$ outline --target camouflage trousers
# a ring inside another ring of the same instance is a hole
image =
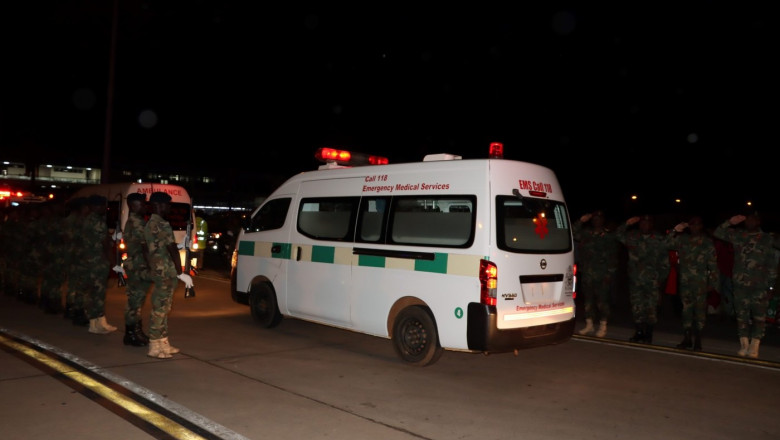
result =
[[[135,326],[141,319],[141,311],[149,290],[152,284],[151,280],[145,279],[129,270],[127,272],[127,282],[126,286],[127,302],[124,315],[125,321],[125,325],[131,327]]]
[[[660,282],[656,279],[642,280],[633,279],[629,281],[629,295],[633,319],[635,324],[648,324],[653,325],[657,323],[657,313],[660,297]]]
[[[110,265],[101,263],[90,266],[88,274],[87,283],[85,286],[85,309],[87,313],[87,318],[92,319],[98,318],[105,314],[105,300],[109,275]]]
[[[682,303],[682,329],[696,329],[701,330],[705,327],[707,314],[707,300],[708,292],[706,288],[696,287],[690,287],[681,285],[679,289],[680,299]]]
[[[83,309],[86,301],[86,293],[88,282],[88,275],[82,268],[74,267],[67,271],[66,282],[67,286],[66,295],[66,305],[70,305],[77,309]]]
[[[585,317],[594,321],[601,320],[608,320],[611,312],[610,303],[610,297],[611,281],[610,277],[605,275],[597,278],[584,276],[582,280],[582,289],[584,297],[584,309]]]
[[[734,285],[734,302],[737,326],[738,337],[747,337],[753,339],[760,339],[764,336],[766,324],[766,314],[769,300],[768,289],[741,285],[735,282]]]
[[[150,339],[158,339],[168,337],[168,316],[172,307],[173,294],[178,282],[177,276],[171,277],[154,277],[153,280],[154,287],[151,293],[151,303],[152,309],[148,335]]]
[[[54,264],[44,268],[44,271],[41,283],[40,292],[42,298],[45,297],[50,304],[62,304],[62,287],[66,279],[66,272],[64,266],[61,264]]]

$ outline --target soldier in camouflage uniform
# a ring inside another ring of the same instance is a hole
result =
[[[107,323],[105,316],[105,300],[108,279],[111,269],[111,249],[110,238],[106,221],[106,197],[93,195],[88,198],[87,203],[90,211],[84,219],[82,232],[85,251],[84,255],[86,272],[88,281],[86,285],[87,315],[89,322],[89,332],[95,334],[105,334],[115,331],[116,327]]]
[[[29,204],[21,206],[22,212],[20,227],[21,251],[16,257],[19,261],[19,280],[20,288],[17,298],[29,304],[37,304],[39,295],[38,293],[39,287],[41,262],[45,248],[40,241],[41,231],[40,219],[42,214],[42,207]]]
[[[68,202],[69,213],[63,222],[63,230],[65,234],[66,273],[67,285],[64,318],[72,320],[73,325],[85,326],[89,324],[85,309],[86,279],[84,273],[84,255],[85,250],[82,240],[81,227],[89,209],[86,203],[86,198],[75,198]]]
[[[64,221],[62,205],[59,203],[51,202],[48,214],[44,219],[43,226],[45,252],[43,262],[41,287],[40,291],[43,308],[46,313],[53,314],[58,314],[63,311],[62,302],[62,290],[66,277],[66,259]]]
[[[598,338],[606,335],[608,321],[610,313],[610,291],[617,268],[618,242],[615,232],[605,228],[605,216],[603,211],[598,210],[584,215],[573,224],[573,233],[574,239],[578,244],[578,275],[580,275],[582,290],[584,294],[584,309],[586,320],[586,326],[579,331],[579,335],[587,335],[594,332],[593,322],[599,317],[599,326],[595,333]],[[590,222],[591,227],[587,228],[583,224]]]
[[[665,234],[660,234],[654,230],[654,222],[652,217],[648,215],[630,218],[616,229],[618,240],[625,245],[628,251],[628,267],[629,293],[633,319],[635,324],[635,333],[628,341],[652,344],[653,330],[654,326],[657,322],[657,310],[660,298],[661,286],[669,272],[668,247]],[[638,230],[628,230],[628,227],[639,222]]]
[[[166,218],[170,210],[171,197],[167,194],[162,192],[155,192],[150,197],[149,202],[152,208],[152,213],[144,229],[144,236],[149,252],[149,264],[154,286],[151,296],[152,308],[149,331],[149,347],[148,356],[162,359],[170,357],[181,350],[169,344],[167,322],[172,303],[174,290],[177,284],[177,278],[181,279],[188,286],[192,286],[192,278],[187,274],[182,274],[182,267],[179,252],[172,229]]]
[[[706,323],[707,303],[707,294],[718,285],[719,277],[716,248],[713,240],[705,234],[702,218],[694,215],[689,221],[678,224],[669,234],[669,247],[677,250],[679,257],[679,292],[682,304],[682,323],[684,335],[682,342],[675,347],[682,349],[693,349],[697,351],[702,350],[701,335]],[[689,234],[683,234],[685,229],[689,229]]]
[[[18,281],[18,260],[16,257],[19,252],[15,249],[18,239],[19,217],[19,211],[14,207],[10,207],[5,210],[2,226],[0,230],[0,253],[2,253],[2,263],[0,267],[2,271],[3,289],[4,294],[10,296],[16,296],[19,288]]]
[[[122,263],[121,272],[127,275],[126,291],[127,295],[127,305],[125,309],[125,323],[126,331],[123,340],[124,345],[145,346],[150,342],[148,336],[143,332],[142,321],[140,314],[152,281],[147,258],[148,250],[144,236],[144,227],[146,223],[144,217],[146,209],[146,198],[145,194],[134,193],[127,195],[128,217],[124,227],[123,236],[127,257]]]
[[[740,348],[737,352],[739,356],[757,358],[761,339],[764,335],[765,330],[769,291],[776,281],[778,264],[774,253],[772,236],[760,228],[760,216],[756,211],[746,215],[736,215],[719,225],[713,232],[715,237],[733,243],[735,257],[733,275],[735,308]],[[734,227],[744,222],[744,228]]]

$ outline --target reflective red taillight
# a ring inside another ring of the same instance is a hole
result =
[[[497,266],[492,262],[482,259],[484,260],[480,260],[480,269],[479,273],[480,287],[480,301],[482,304],[495,306],[497,302],[496,294],[497,290]]]

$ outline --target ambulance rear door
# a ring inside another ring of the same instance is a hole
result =
[[[499,329],[539,326],[567,321],[574,319],[573,276],[573,245],[570,221],[560,187],[552,171],[544,167],[527,163],[491,161],[492,188],[495,202],[494,211],[496,227],[496,256],[490,259],[497,264],[498,274],[496,298],[497,324]]]

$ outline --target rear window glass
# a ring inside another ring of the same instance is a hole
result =
[[[522,253],[562,253],[569,252],[572,248],[572,235],[566,208],[563,203],[544,199],[527,198],[520,198],[513,196],[497,196],[496,201],[497,235],[496,239],[499,248],[506,251]]]

